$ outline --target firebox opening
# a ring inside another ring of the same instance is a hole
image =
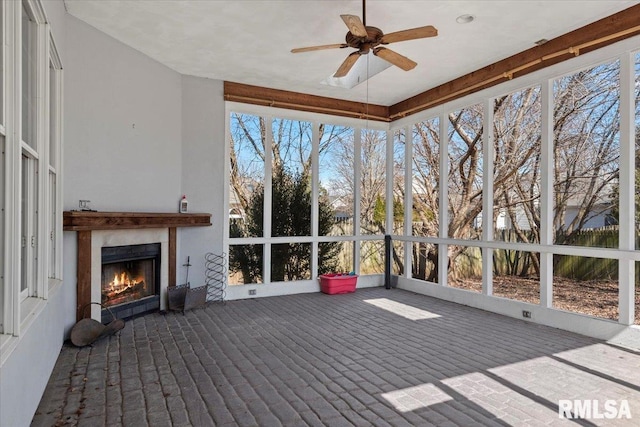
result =
[[[138,300],[150,296],[155,295],[154,259],[138,260],[112,263],[103,265],[102,294],[102,302],[103,306],[108,307],[124,303]]]
[[[101,302],[104,308],[108,308],[112,311],[117,313],[115,317],[126,318],[145,312],[159,309],[160,265],[161,243],[108,247],[102,247]],[[103,321],[106,314],[103,309]]]

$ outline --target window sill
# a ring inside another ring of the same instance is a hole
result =
[[[21,319],[20,320],[20,334],[23,335],[28,331],[29,327],[33,324],[35,320],[43,310],[46,305],[46,301],[40,298],[33,297],[29,297],[22,301],[20,308]]]
[[[62,285],[63,281],[61,279],[49,278],[48,281],[48,286],[49,286],[48,290],[49,294],[56,292],[58,288]]]
[[[18,343],[18,338],[12,335],[6,334],[0,334],[0,368],[4,365],[9,356],[16,347]]]
[[[20,307],[21,316],[20,323],[20,335],[24,336],[35,322],[46,306],[47,301],[43,299],[34,297],[28,297],[21,302]],[[0,333],[0,367],[3,366],[10,355],[17,346],[20,340],[20,336]],[[56,285],[59,287],[59,284],[53,284]]]

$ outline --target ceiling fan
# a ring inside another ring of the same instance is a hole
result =
[[[366,7],[365,0],[361,3],[363,7],[362,20],[356,15],[340,15],[349,30],[346,35],[344,43],[298,48],[292,49],[291,53],[296,53],[336,48],[344,48],[349,47],[357,49],[346,58],[332,77],[338,78],[346,76],[361,55],[366,55],[372,50],[373,54],[406,71],[413,69],[418,63],[390,49],[380,46],[396,42],[437,36],[437,29],[432,26],[426,26],[384,34],[379,28],[366,25]]]

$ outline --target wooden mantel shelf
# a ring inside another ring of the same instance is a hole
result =
[[[211,214],[207,213],[154,213],[132,212],[107,212],[85,211],[65,211],[63,214],[63,230],[68,231],[109,230],[124,229],[157,228],[191,227],[204,226],[211,226]]]

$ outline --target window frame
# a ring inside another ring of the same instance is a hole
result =
[[[1,2],[3,47],[2,56],[4,75],[0,82],[3,86],[2,99],[4,123],[0,124],[0,144],[3,149],[0,158],[3,164],[0,174],[1,215],[0,228],[3,243],[0,253],[4,270],[0,270],[0,356],[11,348],[12,338],[22,335],[43,308],[50,288],[49,265],[53,264],[56,283],[61,280],[62,198],[61,156],[63,139],[62,128],[62,66],[41,0],[24,0],[17,2]],[[35,26],[30,41],[33,51],[33,104],[31,112],[34,116],[31,130],[32,140],[23,142],[22,127],[23,114],[22,35],[23,15],[25,11]],[[22,245],[23,237],[23,221],[26,225],[25,241],[28,245],[23,265]],[[49,171],[55,172],[56,190],[49,189]],[[26,212],[22,207],[22,194],[23,180],[27,191]],[[54,232],[55,251],[49,244],[50,230]],[[23,273],[26,279],[26,290],[21,290]],[[52,109],[50,88],[56,98]],[[50,162],[57,167],[51,171]]]
[[[483,255],[483,296],[493,297],[492,280],[488,261],[492,250],[513,249],[540,253],[541,260],[540,283],[540,307],[553,310],[553,255],[567,255],[613,259],[619,262],[619,324],[626,325],[633,324],[634,263],[640,263],[640,251],[634,245],[634,206],[633,202],[635,167],[630,160],[635,158],[633,142],[636,130],[634,125],[633,92],[635,72],[634,60],[640,51],[640,35],[537,71],[395,121],[387,126],[391,134],[403,128],[409,136],[413,124],[436,117],[440,119],[441,142],[445,140],[447,113],[476,104],[484,105],[486,110],[484,121],[487,132],[483,134],[483,160],[485,168],[484,177],[493,177],[492,134],[493,117],[488,113],[497,97],[540,85],[541,120],[540,219],[540,242],[533,244],[510,243],[496,240],[487,226],[479,239],[470,241],[449,238],[447,232],[448,214],[444,208],[439,213],[439,229],[437,235],[426,237],[412,236],[410,224],[405,224],[404,230],[392,238],[404,242],[405,249],[416,242],[439,246],[438,268],[439,274],[437,285],[447,286],[447,263],[446,250],[448,245],[466,245],[481,248]],[[627,241],[622,239],[618,247],[610,248],[562,246],[553,244],[553,183],[548,179],[553,157],[553,79],[617,59],[621,61],[620,81],[621,129],[620,133],[621,155],[625,160],[625,165],[620,164],[621,186],[620,211],[624,211],[620,231]],[[345,124],[354,127],[357,136],[359,127],[369,127],[368,122],[336,117],[327,118],[313,113],[304,114],[288,110],[226,102],[227,129],[230,112],[283,117],[294,117],[317,123]],[[440,149],[439,200],[447,199],[447,151]],[[260,243],[268,246],[272,240],[267,236],[255,241],[230,239],[228,235],[228,214],[224,238],[225,247],[241,244]],[[482,213],[482,223],[494,224],[492,198],[485,197]],[[403,278],[411,280],[411,255],[406,251]],[[356,245],[367,237],[356,234],[352,236],[340,236],[339,240],[355,241]],[[483,193],[493,195],[492,182],[483,178]],[[406,142],[405,164],[410,165],[412,145]],[[405,173],[404,182],[407,189],[411,189],[411,177]],[[328,239],[314,234],[311,240],[322,243]],[[388,170],[392,170],[393,158],[387,156]],[[404,202],[412,202],[411,193],[407,190]],[[410,209],[405,209],[405,222],[411,219]],[[225,204],[229,197],[229,188],[225,187]],[[391,200],[394,194],[387,188],[387,199]],[[387,221],[392,221],[392,215],[387,208]],[[225,176],[228,184],[229,171],[225,169]]]

